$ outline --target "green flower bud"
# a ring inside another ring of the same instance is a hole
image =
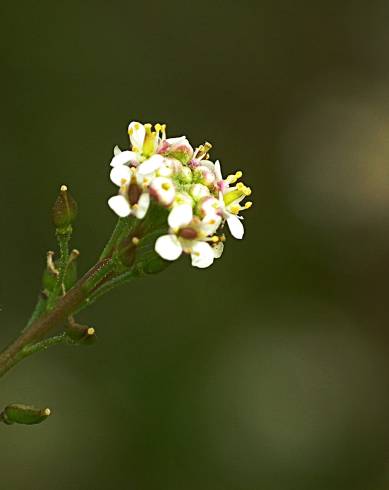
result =
[[[82,344],[89,345],[96,340],[96,333],[94,328],[82,325],[76,323],[72,323],[67,326],[66,331],[67,335],[73,340],[77,342]]]
[[[35,407],[21,404],[11,404],[5,408],[1,416],[3,420],[6,424],[12,424],[14,423],[30,425],[41,423],[43,421],[49,416],[51,412],[49,408],[41,409],[36,409]]]
[[[72,224],[75,220],[77,215],[78,207],[76,202],[69,192],[67,186],[63,185],[60,189],[60,193],[57,198],[53,206],[52,211],[52,216],[53,222],[56,228],[61,229],[65,229]]]

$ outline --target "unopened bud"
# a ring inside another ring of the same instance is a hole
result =
[[[179,160],[181,163],[186,164],[190,161],[193,155],[193,149],[190,144],[188,140],[184,137],[180,137],[178,138],[172,138],[164,141],[160,150],[159,149],[159,153],[165,156]]]
[[[96,338],[96,333],[94,328],[88,326],[82,325],[75,323],[70,323],[66,329],[67,335],[73,340],[80,343],[88,345],[93,342]]]
[[[31,425],[40,423],[46,419],[51,413],[50,408],[40,409],[36,409],[35,407],[21,404],[11,404],[5,408],[1,415],[3,420],[7,424],[12,424],[14,423]]]
[[[60,193],[57,198],[53,206],[52,213],[53,222],[56,228],[61,229],[66,228],[73,223],[76,218],[77,214],[78,207],[76,202],[69,192],[67,186],[62,185],[60,189]]]

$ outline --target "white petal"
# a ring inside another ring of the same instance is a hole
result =
[[[219,227],[221,223],[222,218],[218,215],[216,213],[212,213],[205,216],[202,221],[202,228],[204,232],[208,235],[213,235]]]
[[[220,160],[217,160],[214,165],[215,174],[218,181],[224,180],[223,179],[221,169],[221,165],[219,161]]]
[[[213,263],[214,259],[214,253],[211,246],[208,243],[199,241],[195,243],[195,244],[192,248],[191,256],[192,260],[192,266],[200,268],[204,268],[208,267]]]
[[[164,162],[164,158],[160,155],[153,155],[153,156],[146,160],[141,164],[138,167],[138,172],[143,175],[147,175],[152,173],[159,169],[163,163]]]
[[[135,209],[134,208],[134,213],[137,218],[139,219],[143,219],[147,212],[150,204],[150,198],[149,194],[145,192],[145,193],[141,194]]]
[[[214,257],[216,258],[220,258],[223,252],[224,248],[224,243],[220,241],[218,243],[214,244],[212,248],[213,248]]]
[[[168,218],[168,223],[171,228],[179,228],[188,224],[192,221],[193,216],[193,212],[191,204],[182,204],[180,205],[176,205],[170,212]]]
[[[122,196],[121,195],[117,195],[112,197],[108,200],[108,204],[113,211],[120,217],[125,217],[129,215],[131,211],[130,206],[126,199]]]
[[[242,239],[244,234],[244,228],[242,223],[240,219],[235,215],[230,215],[227,219],[227,223],[229,227],[231,233],[234,237],[238,239]]]
[[[155,250],[160,256],[166,260],[173,261],[177,259],[182,253],[182,248],[180,243],[176,235],[163,235],[156,240],[155,246]]]
[[[132,162],[137,161],[138,157],[136,153],[128,150],[121,152],[119,149],[119,153],[114,156],[111,161],[110,166],[114,167],[118,165],[125,165]]]
[[[180,136],[182,137],[178,137],[170,138],[166,139],[165,141],[171,145],[180,144],[187,142],[189,143],[186,137],[187,136]]]
[[[128,131],[131,143],[136,149],[137,151],[141,151],[143,147],[146,132],[144,127],[143,124],[139,123],[140,122],[132,121],[128,127]]]
[[[130,182],[132,173],[129,167],[124,165],[120,165],[113,167],[110,174],[111,181],[119,187],[126,184]]]
[[[210,195],[210,193],[209,189],[205,185],[198,183],[192,185],[190,191],[191,196],[195,199],[200,199],[206,197]]]
[[[113,152],[114,156],[115,156],[121,153],[121,150],[117,144],[114,148]]]
[[[203,159],[202,161],[201,159],[201,165],[199,166],[204,166],[206,167],[216,175],[215,169],[215,165],[212,161]],[[219,165],[220,167],[220,164]]]

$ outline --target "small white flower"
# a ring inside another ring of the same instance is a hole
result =
[[[155,177],[151,182],[149,188],[150,193],[158,202],[164,206],[169,206],[173,203],[175,196],[176,190],[175,192],[175,187],[172,180],[168,178],[164,177]]]
[[[163,258],[169,261],[173,261],[179,258],[184,250],[184,243],[174,234],[167,234],[169,235],[164,235],[158,238],[155,244],[155,251]],[[207,242],[201,241],[194,241],[190,249],[185,248],[186,252],[190,253],[193,267],[204,268],[209,267],[213,262],[215,257],[213,249]]]
[[[212,215],[206,216],[201,221],[197,218],[193,219],[193,210],[191,205],[185,203],[174,206],[169,214],[168,223],[171,229],[171,233],[158,238],[155,245],[156,252],[163,258],[170,261],[175,260],[181,255],[183,251],[190,254],[192,259],[192,264],[194,267],[205,268],[211,265],[218,254],[215,253],[214,246],[209,245],[207,237],[214,234],[221,223],[221,217],[213,213]]]
[[[146,214],[150,204],[150,197],[148,192],[142,192],[142,190],[138,184],[135,176],[135,172],[125,165],[120,165],[112,168],[110,176],[113,183],[119,187],[119,195],[111,197],[108,201],[108,203],[112,210],[120,217],[126,217],[131,214],[139,219],[143,219]]]

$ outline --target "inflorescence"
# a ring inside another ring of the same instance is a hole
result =
[[[190,254],[193,266],[203,268],[210,266],[223,252],[225,237],[223,230],[226,222],[232,235],[238,239],[243,239],[244,229],[240,212],[251,207],[252,203],[248,201],[242,204],[243,200],[252,193],[240,180],[242,176],[241,170],[223,179],[219,160],[213,162],[209,160],[209,152],[212,145],[206,142],[194,150],[185,136],[174,138],[166,138],[166,126],[159,124],[154,125],[131,122],[128,129],[131,146],[130,150],[121,151],[117,145],[114,149],[110,178],[119,188],[119,193],[109,199],[108,204],[117,215],[123,218],[131,215],[141,220],[145,217],[150,206],[151,200],[168,209],[168,233],[157,238],[155,244],[155,251],[165,260],[174,261],[183,253]]]

